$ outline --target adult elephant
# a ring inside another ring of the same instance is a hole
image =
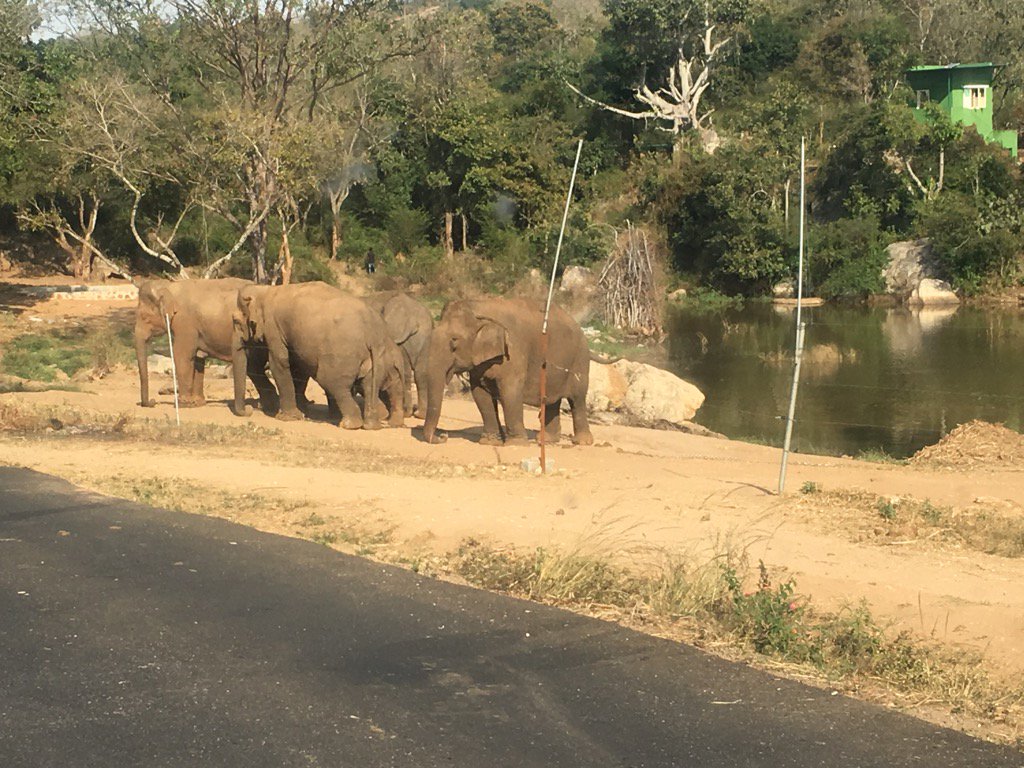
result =
[[[238,290],[250,283],[235,277],[211,280],[150,280],[140,284],[134,336],[140,383],[140,404],[147,408],[156,404],[149,396],[149,380],[147,344],[152,337],[165,334],[169,316],[173,343],[173,352],[180,404],[186,408],[205,404],[204,384],[205,358],[201,354],[227,361],[232,360],[232,315],[235,309]],[[274,411],[277,407],[277,391],[265,374],[266,356],[257,354],[250,359],[248,368],[242,368],[243,381],[247,373],[259,393],[261,405],[265,410]]]
[[[370,295],[364,300],[381,313],[392,340],[398,345],[403,357],[406,382],[403,403],[406,416],[423,417],[426,411],[426,396],[427,354],[434,321],[428,308],[407,294],[397,291],[389,291]],[[412,402],[411,387],[413,380],[416,384],[417,398],[415,407]]]
[[[427,407],[424,429],[425,440],[434,443],[446,439],[436,431],[445,387],[453,374],[468,372],[472,394],[483,420],[482,444],[501,444],[502,438],[497,406],[501,403],[506,429],[506,444],[523,444],[527,439],[522,415],[524,403],[540,407],[541,334],[544,304],[533,300],[496,298],[491,299],[455,301],[447,305],[432,335],[427,366]],[[589,381],[589,350],[579,325],[560,308],[552,306],[548,329],[547,376],[544,424],[548,439],[555,443],[560,435],[559,406],[564,397],[569,401],[574,427],[573,442],[585,445],[593,444],[586,413],[586,397]]]
[[[363,301],[321,282],[275,286],[245,286],[237,292],[237,307],[233,319],[233,354],[235,370],[234,412],[239,415],[247,413],[244,403],[245,380],[240,371],[245,369],[246,358],[264,349],[280,393],[279,419],[292,420],[305,418],[297,403],[297,389],[303,389],[309,378],[316,380],[327,394],[330,408],[340,417],[341,426],[348,429],[376,429],[381,427],[377,396],[364,396],[361,410],[352,393],[359,386],[366,395],[378,395],[383,385],[388,400],[394,404],[401,404],[404,384],[400,360],[380,315]],[[391,408],[390,426],[402,426],[404,415],[401,406]]]

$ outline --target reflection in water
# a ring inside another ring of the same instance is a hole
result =
[[[1024,315],[1017,311],[949,307],[921,309],[821,306],[803,310],[808,327],[794,434],[795,449],[808,452],[848,454],[879,448],[895,456],[906,456],[938,439],[957,424],[976,418],[1003,423],[1019,431],[1024,423]],[[794,330],[793,309],[752,302],[744,307],[704,313],[684,307],[676,308],[668,320],[670,368],[702,389],[708,399],[695,418],[701,424],[732,437],[781,445],[792,373]]]

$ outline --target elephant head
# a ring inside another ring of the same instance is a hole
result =
[[[264,296],[269,286],[246,286],[238,291],[236,308],[232,314],[233,331],[232,336],[232,360],[234,391],[234,412],[238,415],[248,414],[245,404],[246,379],[248,367],[248,348],[253,345],[264,344],[266,331],[265,314],[263,303]]]
[[[166,280],[149,280],[139,286],[139,303],[137,308],[134,335],[134,341],[140,380],[140,402],[143,407],[150,407],[155,404],[149,399],[147,344],[151,337],[166,332],[168,315],[172,318],[178,312],[177,304],[171,289],[171,283]]]
[[[508,358],[509,354],[507,328],[492,318],[475,314],[471,306],[463,302],[456,302],[446,307],[438,324],[432,333],[428,356],[426,384],[427,388],[427,408],[424,425],[424,436],[428,443],[440,442],[444,439],[436,433],[445,388],[453,375]]]

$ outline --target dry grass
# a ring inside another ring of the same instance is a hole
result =
[[[858,490],[823,490],[813,483],[806,483],[801,496],[793,500],[791,509],[817,522],[823,519],[839,524],[855,542],[870,541],[889,546],[938,546],[971,550],[1011,558],[1024,557],[1024,509],[1016,505],[994,501],[978,501],[962,509],[937,505],[909,497],[884,497]]]
[[[792,580],[773,584],[762,563],[757,586],[749,585],[750,574],[744,550],[723,550],[700,562],[686,557],[665,557],[661,565],[640,575],[617,565],[613,555],[541,549],[528,553],[497,549],[467,540],[445,565],[474,585],[607,618],[721,651],[744,649],[743,658],[802,679],[822,681],[868,697],[913,706],[936,703],[951,712],[980,717],[1010,728],[1003,739],[1012,740],[1022,721],[1023,688],[1008,690],[997,685],[988,678],[980,657],[955,651],[879,624],[863,603],[836,613],[816,612],[807,597],[797,595]]]
[[[392,541],[394,526],[379,518],[373,523],[373,514],[362,513],[357,520],[302,499],[294,499],[261,493],[233,493],[210,486],[179,479],[139,478],[117,474],[109,476],[81,475],[72,479],[82,485],[104,493],[155,507],[231,520],[265,530],[293,535],[358,555],[380,555],[379,549]]]

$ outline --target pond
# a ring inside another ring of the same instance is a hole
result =
[[[793,439],[794,450],[811,453],[849,455],[880,450],[895,457],[906,457],[939,438],[960,423],[973,419],[1000,422],[1020,432],[1024,423],[1024,311],[962,307],[910,309],[826,305],[803,309],[807,325]],[[667,319],[669,368],[701,389],[707,398],[695,421],[730,438],[782,445],[792,379],[796,308],[755,302],[712,311],[689,306],[673,306]]]

